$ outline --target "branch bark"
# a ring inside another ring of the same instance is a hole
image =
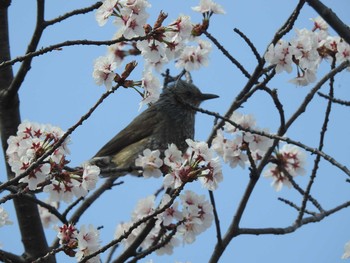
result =
[[[8,66],[0,69],[0,132],[4,155],[8,146],[7,139],[12,135],[16,134],[17,128],[21,121],[19,107],[19,98],[17,92],[24,78],[30,67],[31,60],[27,60],[20,70],[15,79],[14,77],[12,67]],[[48,250],[47,242],[44,233],[38,210],[37,204],[22,197],[18,197],[14,199],[14,203],[23,244],[25,252],[23,256],[30,258],[35,258],[45,254]],[[9,5],[5,6],[0,6],[0,61],[5,61],[10,60],[9,33],[8,32],[8,12]],[[38,0],[37,4],[38,8],[38,24],[43,19],[44,11],[44,1]],[[31,44],[28,48],[29,51],[35,49],[41,35],[38,28]],[[6,162],[6,167],[9,181],[14,175]],[[55,257],[49,257],[46,262],[55,262]]]

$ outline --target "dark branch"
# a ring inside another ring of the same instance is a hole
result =
[[[237,28],[234,28],[234,32],[236,32],[240,37],[244,39],[247,44],[251,49],[257,60],[257,61],[259,64],[263,64],[264,63],[262,58],[261,57],[259,53],[254,45],[246,35]]]
[[[63,21],[71,17],[76,15],[85,14],[90,12],[100,7],[103,4],[100,2],[98,2],[88,7],[75,10],[72,11],[58,17],[54,19],[46,21],[46,26],[50,26]]]
[[[240,70],[245,77],[249,79],[251,76],[247,70],[242,66],[240,62],[239,62],[224,48],[216,38],[212,36],[209,32],[205,31],[204,32],[204,33],[217,47],[223,54],[225,56]]]
[[[331,101],[331,102],[339,104],[345,106],[350,106],[350,101],[341,100],[341,99],[332,98],[327,95],[320,92],[317,92],[318,95]]]

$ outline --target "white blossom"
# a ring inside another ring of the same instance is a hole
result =
[[[101,56],[96,59],[94,65],[94,69],[93,74],[92,74],[96,84],[100,86],[104,84],[108,91],[112,88],[112,83],[116,75],[114,71],[117,67],[117,63],[114,61],[114,57],[110,55],[108,56]]]
[[[10,220],[9,221],[9,216],[7,212],[1,205],[0,207],[0,227],[4,226],[5,225],[10,225],[14,223]]]
[[[225,10],[218,4],[211,0],[200,0],[200,2],[199,6],[193,7],[192,8],[194,11],[202,13],[208,13],[221,14],[225,14]]]
[[[163,174],[162,173],[160,169],[163,164],[163,161],[159,158],[160,154],[160,150],[151,151],[150,149],[146,149],[143,151],[143,155],[139,155],[139,156],[135,161],[135,165],[143,168],[143,175],[145,178],[154,177],[159,177]]]

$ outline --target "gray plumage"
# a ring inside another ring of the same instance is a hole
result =
[[[135,166],[135,159],[147,148],[154,150],[159,149],[162,153],[167,148],[169,144],[174,143],[181,151],[185,151],[187,147],[185,140],[188,138],[194,139],[194,135],[195,115],[196,111],[187,105],[199,106],[202,101],[218,97],[217,95],[201,93],[199,89],[194,85],[181,80],[177,80],[174,85],[164,89],[158,101],[153,104],[147,109],[139,115],[127,126],[98,151],[90,162],[97,165],[101,168],[125,168]]]

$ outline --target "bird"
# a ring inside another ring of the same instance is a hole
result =
[[[99,150],[90,161],[90,163],[99,166],[102,171],[111,168],[126,168],[135,166],[135,160],[142,154],[145,149],[158,150],[163,154],[170,144],[174,143],[180,151],[184,152],[188,146],[185,141],[187,139],[194,139],[196,110],[190,106],[198,107],[203,101],[219,97],[214,94],[203,93],[193,84],[179,79],[172,84],[163,88],[163,91],[158,100],[141,113],[135,118],[122,130],[116,135]],[[122,172],[112,173],[112,175],[122,176],[128,173],[135,175],[139,175],[138,171],[132,171],[126,172]],[[105,177],[112,176],[107,173],[102,173],[100,177]]]

